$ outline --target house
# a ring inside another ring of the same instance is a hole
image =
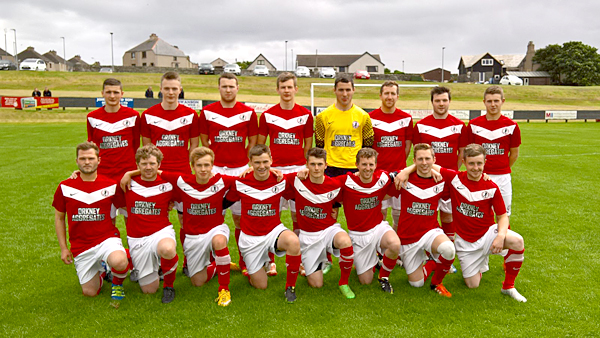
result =
[[[68,66],[71,71],[81,72],[82,71],[89,71],[92,67],[87,63],[81,59],[80,55],[75,55],[75,56],[67,61]]]
[[[211,63],[215,69],[215,72],[223,72],[224,67],[228,64],[228,62],[220,58],[218,58],[211,62]]]
[[[17,59],[18,57],[19,64],[24,60],[28,58],[42,59],[43,60],[47,63],[48,61],[44,56],[35,51],[34,47],[29,46],[31,47],[28,47],[23,51],[17,54]]]
[[[45,68],[49,71],[69,71],[68,66],[65,60],[57,54],[55,50],[50,50],[50,51],[42,55],[45,59],[47,68]]]
[[[539,65],[532,62],[535,54],[535,47],[532,41],[528,41],[526,54],[493,55],[489,53],[467,56],[461,56],[458,67],[459,71],[458,82],[483,82],[490,81],[497,84],[502,77],[510,72],[525,72],[529,73],[527,78],[532,80],[524,80],[524,84],[550,84],[550,75],[544,72],[537,72]]]
[[[442,82],[442,70],[441,68],[437,68],[432,70],[431,70],[421,74],[422,78],[426,81],[429,81]],[[443,81],[446,82],[451,80],[451,72],[447,70],[443,70]]]
[[[147,40],[125,52],[122,59],[123,61],[123,66],[148,67],[185,68],[197,68],[197,64],[192,63],[187,55],[176,46],[174,46],[161,39],[155,34],[153,32]]]
[[[321,67],[332,67],[338,72],[353,73],[358,70],[365,70],[372,74],[384,74],[384,63],[381,62],[380,54],[371,54],[368,52],[358,55],[342,54],[333,55],[333,54],[296,55],[296,66],[305,66],[312,69],[314,72],[318,72]]]
[[[6,51],[0,48],[0,60],[9,60],[14,62],[14,56],[9,53]]]
[[[247,68],[249,71],[253,71],[256,65],[263,65],[267,67],[269,71],[277,71],[276,67],[261,54],[259,54],[250,64]]]

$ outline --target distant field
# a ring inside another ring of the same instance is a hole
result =
[[[55,96],[88,97],[99,97],[102,81],[110,75],[122,80],[127,97],[142,98],[147,86],[152,86],[157,95],[161,74],[129,73],[104,74],[98,73],[24,72],[12,72],[0,72],[0,95],[29,95],[35,86],[42,90],[46,86],[50,87]],[[504,110],[572,110],[597,109],[600,105],[600,87],[522,86],[504,86],[507,100]],[[278,102],[274,77],[240,77],[239,101],[274,103]],[[182,75],[186,98],[195,99],[218,100],[217,75]],[[457,84],[446,84],[452,90],[453,102],[450,109],[483,109],[482,95],[487,85]],[[409,109],[429,109],[429,88],[401,88],[399,107]],[[354,96],[356,104],[367,108],[379,108],[378,88],[359,87]],[[334,82],[328,79],[312,79],[301,78],[299,82],[298,102],[304,105],[310,105],[310,82]],[[334,98],[331,87],[316,87],[316,105],[328,105],[333,103]],[[380,83],[383,81],[367,80],[357,80],[357,83]],[[423,82],[402,82],[406,84],[420,84]]]
[[[600,196],[597,171],[600,166],[600,123],[520,123],[524,141],[513,174],[514,193],[512,228],[523,235],[526,244],[525,261],[516,285],[529,302],[522,304],[500,294],[503,273],[499,257],[491,257],[490,271],[485,273],[479,289],[471,290],[464,285],[461,273],[447,276],[444,283],[453,294],[452,299],[444,299],[426,288],[410,288],[404,269],[395,269],[390,278],[395,290],[393,295],[383,294],[377,284],[359,285],[354,271],[349,282],[358,297],[352,301],[344,300],[337,288],[339,269],[336,263],[325,279],[325,287],[319,290],[309,288],[305,278],[299,278],[297,290],[298,300],[295,304],[284,303],[285,263],[283,258],[277,259],[280,276],[269,278],[269,288],[263,291],[253,289],[239,272],[233,272],[231,278],[232,304],[227,308],[219,308],[214,302],[218,285],[215,280],[197,289],[178,270],[175,285],[177,296],[173,304],[160,304],[160,295],[143,295],[137,284],[125,281],[126,297],[117,309],[111,301],[109,287],[105,285],[100,296],[92,299],[83,297],[73,267],[62,264],[53,224],[52,196],[59,182],[75,169],[75,145],[85,139],[85,123],[0,123],[0,174],[4,179],[0,200],[2,221],[0,231],[4,243],[0,247],[0,331],[5,337],[56,336],[87,337],[91,336],[254,337],[384,337],[388,336],[447,337],[501,336],[522,337],[597,336],[600,328],[600,300],[597,284],[600,273],[600,258],[597,242]],[[232,236],[229,245],[233,260],[237,262],[237,249]],[[125,238],[124,222],[119,217],[118,226]],[[284,212],[283,222],[290,227],[289,213]],[[177,218],[173,212],[170,219],[178,230]],[[340,217],[341,224],[345,227],[345,217]]]

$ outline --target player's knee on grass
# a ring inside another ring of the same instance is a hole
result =
[[[205,267],[205,269],[193,275],[190,279],[192,283],[192,285],[196,287],[200,287],[204,285],[206,283],[207,277],[207,270]]]
[[[323,278],[322,271],[317,271],[307,276],[307,281],[309,286],[315,288],[319,288],[323,287]]]
[[[214,250],[220,250],[226,247],[227,247],[227,238],[223,235],[218,235],[220,234],[216,235],[215,235],[212,240],[212,245]]]
[[[465,283],[468,288],[478,288],[480,283],[481,277],[479,273],[474,276],[467,278],[464,279]]]
[[[107,258],[108,265],[115,269],[117,271],[122,271],[126,270],[129,264],[126,253],[124,251],[116,250],[111,253]]]
[[[94,297],[97,295],[100,288],[100,284],[99,273],[96,273],[92,279],[86,283],[81,285],[83,295],[87,297]]]
[[[268,283],[268,279],[266,273],[263,269],[260,269],[259,271],[251,275],[250,276],[250,282],[252,286],[258,289],[267,289]]]
[[[369,269],[368,271],[360,275],[358,275],[359,282],[362,284],[369,284],[372,282],[373,278],[373,273],[372,269]]]
[[[157,246],[157,252],[160,257],[167,259],[173,259],[176,255],[177,254],[176,249],[176,243],[173,239],[169,238],[162,238],[164,239],[160,240]]]
[[[153,294],[157,292],[160,284],[158,277],[156,280],[146,285],[140,285],[141,289],[144,294]],[[141,283],[143,282],[141,278],[139,282]]]
[[[416,281],[412,281],[410,280],[408,281],[411,286],[414,287],[419,288],[424,286],[424,280],[422,276],[421,279]]]
[[[437,247],[437,251],[444,259],[449,260],[453,260],[455,257],[456,252],[455,249],[454,244],[450,241],[446,241],[442,243]]]

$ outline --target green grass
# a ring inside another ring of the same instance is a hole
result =
[[[305,278],[299,278],[297,289],[298,301],[291,305],[284,302],[285,269],[284,258],[277,259],[280,275],[270,279],[267,291],[254,290],[239,272],[233,272],[231,280],[232,303],[227,309],[216,306],[217,283],[213,280],[206,286],[196,289],[179,271],[175,283],[177,298],[171,305],[160,304],[160,294],[143,296],[137,284],[125,282],[127,296],[116,309],[112,304],[108,284],[97,298],[83,298],[73,265],[62,264],[53,224],[52,196],[59,182],[75,169],[75,145],[86,138],[84,123],[13,124],[0,124],[0,174],[4,181],[0,202],[2,206],[0,232],[3,242],[0,251],[0,333],[4,336],[247,336],[354,336],[358,337],[401,336],[523,336],[597,336],[600,328],[598,285],[600,255],[597,249],[597,238],[600,198],[597,169],[600,165],[600,123],[522,123],[523,146],[513,174],[514,197],[511,227],[525,238],[526,258],[516,285],[529,302],[521,304],[499,293],[503,276],[500,257],[493,257],[479,289],[470,290],[464,284],[460,273],[447,276],[444,283],[454,296],[446,300],[426,288],[416,289],[409,286],[404,269],[395,269],[390,277],[396,293],[389,296],[380,291],[377,284],[359,286],[355,272],[351,274],[350,285],[358,297],[351,301],[343,299],[337,288],[339,269],[336,264],[326,277],[324,289],[309,289]],[[233,259],[237,262],[237,250],[232,237],[229,245]],[[118,225],[124,235],[123,221],[119,218]],[[284,223],[289,226],[289,217],[286,212]],[[178,229],[175,214],[171,218]]]

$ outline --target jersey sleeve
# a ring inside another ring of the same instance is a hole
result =
[[[190,138],[200,137],[200,120],[195,110],[192,110],[194,115],[193,116],[192,124],[192,128],[190,128]]]
[[[179,177],[179,175],[175,173],[166,171],[163,171],[160,175],[164,180],[175,186],[177,185],[177,181]]]
[[[115,207],[116,208],[122,208],[126,207],[126,203],[125,194],[122,189],[118,186],[117,186],[114,197],[113,198],[113,204]]]
[[[199,120],[199,130],[200,134],[210,135],[209,134],[209,128],[208,123],[205,116],[204,111],[203,109],[200,113]]]
[[[412,140],[413,144],[416,144],[421,143],[421,136],[418,130],[418,123],[412,127]]]
[[[93,140],[93,133],[94,129],[91,125],[88,118],[86,118],[87,130],[87,141],[90,142]]]
[[[313,117],[312,114],[309,114],[309,116],[306,122],[304,130],[304,138],[312,138],[314,133]]]
[[[151,138],[151,133],[150,128],[146,121],[146,118],[145,113],[146,115],[145,111],[141,116],[141,125],[140,132],[142,136],[142,137]]]
[[[134,154],[140,146],[141,140],[140,142],[141,132],[141,119],[139,115],[136,110],[137,117],[136,115],[136,118],[135,123],[133,127],[132,133],[133,139],[133,145]]]
[[[515,124],[515,128],[510,140],[510,148],[515,148],[520,146],[521,144],[521,133],[518,124]]]
[[[295,198],[295,194],[294,181],[297,174],[298,173],[291,173],[283,175],[286,182],[286,186],[285,191],[283,195],[283,198],[288,199],[293,199]]]
[[[467,128],[463,121],[461,128],[461,132],[459,138],[459,148],[462,148],[466,147],[469,143],[469,138],[467,132]]]
[[[440,173],[442,176],[447,185],[451,182],[458,173],[458,171],[441,167]]]
[[[261,114],[259,121],[258,133],[266,137],[269,135],[268,124],[267,125],[265,114],[263,114],[265,113]]]
[[[396,198],[400,196],[400,190],[396,189],[396,187],[393,180],[390,180],[388,184],[389,184],[388,188],[387,189],[386,195],[388,195]]]
[[[406,141],[410,141],[414,143],[413,141],[414,135],[413,120],[411,116],[409,123],[409,125],[406,129],[405,139]]]
[[[471,126],[471,122],[469,122],[469,123],[466,127],[464,132],[466,137],[466,140],[467,144],[474,143],[473,138]]]
[[[494,209],[494,213],[497,215],[502,215],[507,213],[506,207],[499,188],[497,188],[495,192],[492,200],[492,204]]]
[[[248,131],[248,135],[249,137],[256,136],[258,133],[258,121],[256,112],[253,109],[249,123]]]
[[[232,202],[236,202],[236,201],[240,200],[240,197],[236,187],[235,181],[234,180],[231,184],[231,187],[226,195],[225,194],[225,199]]]
[[[315,122],[315,131],[314,129],[316,147],[320,148],[324,148],[325,134],[325,121],[323,121],[324,118],[322,113],[318,115],[317,116]]]
[[[52,205],[57,211],[61,212],[66,213],[66,202],[62,193],[61,185],[59,185],[56,190],[54,196]]]

